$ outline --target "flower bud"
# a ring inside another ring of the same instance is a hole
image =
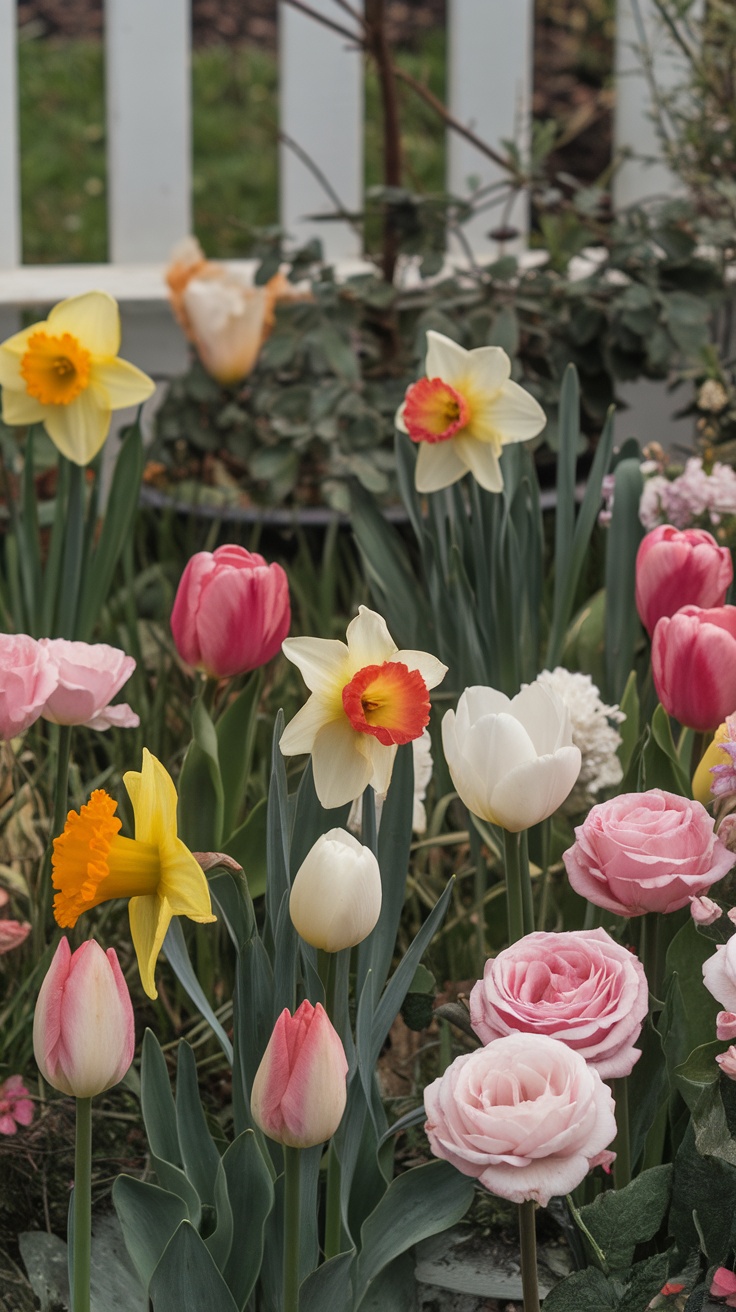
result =
[[[727,547],[719,547],[714,537],[706,531],[698,529],[679,530],[670,525],[660,525],[646,535],[639,546],[636,562],[636,604],[639,615],[650,636],[660,618],[673,615],[685,605],[696,605],[703,608],[721,607],[733,578],[731,554]]]
[[[736,1038],[736,1014],[725,1010],[718,1012],[716,1019],[716,1036],[719,1041],[726,1041],[730,1042]]]
[[[723,912],[720,906],[707,896],[691,896],[689,900],[691,917],[696,924],[709,926],[722,916]]]
[[[300,867],[292,885],[289,907],[292,923],[302,938],[313,946],[329,953],[357,945],[371,933],[379,918],[382,900],[382,889],[379,865],[373,852],[344,829],[334,828],[318,838]]]
[[[685,726],[703,732],[713,732],[736,708],[736,607],[728,605],[709,609],[686,605],[670,618],[664,617],[658,621],[652,639],[652,671],[656,692],[667,713]]]
[[[90,1098],[117,1084],[131,1065],[135,1047],[133,1010],[129,993],[114,949],[103,950],[94,940],[88,940],[72,954],[67,939],[62,937],[40,991],[35,1011],[33,1033],[34,1051],[39,1070],[48,1083],[62,1092],[78,1098]]]
[[[293,1015],[286,1009],[280,1014],[254,1079],[251,1096],[251,1112],[256,1123],[268,1137],[291,1147],[305,1148],[321,1144],[333,1135],[341,1120],[346,1104],[346,1078],[348,1065],[342,1043],[322,1006],[305,1000]]]

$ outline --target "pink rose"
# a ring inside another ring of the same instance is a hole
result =
[[[719,944],[714,954],[705,961],[702,968],[705,987],[728,1012],[736,1012],[736,934],[724,944]]]
[[[22,733],[38,719],[47,700],[56,686],[57,677],[55,668],[41,645],[32,637],[25,635],[0,634],[0,739],[8,740]]]
[[[719,1041],[730,1041],[736,1038],[736,1014],[725,1010],[718,1013],[716,1019],[716,1036]]]
[[[177,650],[184,661],[216,678],[226,678],[258,668],[268,662],[279,650],[288,633],[291,620],[288,581],[284,569],[276,563],[268,565],[263,557],[236,545],[224,545],[213,553],[199,552],[189,560],[179,583],[171,617],[171,627]]]
[[[545,1206],[553,1195],[566,1195],[580,1183],[592,1165],[611,1159],[605,1148],[616,1135],[613,1097],[596,1070],[569,1046],[544,1035],[515,1034],[494,1040],[484,1048],[457,1058],[441,1077],[425,1088],[426,1131],[434,1154],[451,1162],[460,1172],[478,1179],[490,1191],[517,1204],[532,1199]]]
[[[474,1029],[484,1043],[515,1032],[546,1035],[560,1040],[580,1054],[605,1079],[628,1076],[641,1054],[634,1046],[648,1011],[648,988],[645,972],[637,957],[616,943],[602,928],[585,931],[554,933],[537,932],[529,934],[486,963],[483,980],[474,985],[470,997],[470,1018]]]
[[[727,547],[719,547],[714,537],[706,531],[698,529],[679,530],[670,525],[660,525],[644,537],[638,549],[636,561],[636,608],[650,638],[658,620],[664,616],[670,617],[684,606],[691,604],[706,608],[723,606],[733,575],[731,553]]]
[[[700,894],[725,875],[736,862],[736,856],[728,851],[714,832],[714,820],[700,803],[657,788],[643,793],[623,794],[592,808],[583,824],[575,829],[576,843],[562,855],[571,885],[585,899],[620,916],[631,917],[651,911],[672,912],[686,905],[692,895]]]
[[[56,687],[48,698],[42,713],[44,718],[54,723],[66,725],[84,725],[102,731],[113,725],[120,727],[138,727],[140,717],[126,704],[108,705],[135,670],[136,661],[122,651],[106,644],[93,644],[62,639],[41,639],[39,644],[46,652],[56,671]]]

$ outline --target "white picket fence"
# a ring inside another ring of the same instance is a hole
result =
[[[173,244],[192,229],[190,0],[104,0],[107,115],[109,264],[24,266],[20,260],[21,243],[16,0],[0,0],[0,333],[14,331],[22,307],[50,305],[65,296],[95,288],[107,289],[122,303],[126,356],[161,378],[181,371],[185,361],[184,346],[166,308],[162,271]],[[349,210],[361,209],[363,188],[363,63],[361,54],[340,36],[282,2],[279,6],[280,123],[283,133],[300,147],[300,153],[280,145],[280,222],[297,241],[319,234],[327,257],[347,269],[361,254],[355,232],[347,223],[316,223],[305,216],[330,209],[322,186],[299,154],[311,159]],[[532,89],[533,0],[448,0],[448,106],[453,116],[491,144],[513,137],[523,145],[528,140]],[[633,152],[615,175],[615,201],[619,206],[671,189],[675,183],[661,162],[651,113],[650,91],[639,52],[645,36],[660,85],[670,84],[681,73],[660,31],[653,0],[617,0],[615,149]],[[472,175],[484,186],[498,176],[491,161],[451,130],[447,137],[447,188],[462,195]],[[487,214],[471,223],[467,234],[477,256],[492,255]],[[310,0],[311,7],[343,25],[352,22],[335,0]],[[527,219],[522,198],[511,218],[523,232]]]

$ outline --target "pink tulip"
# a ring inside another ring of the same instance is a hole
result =
[[[129,993],[113,948],[104,951],[94,940],[88,940],[72,954],[67,939],[62,937],[40,991],[34,1017],[33,1038],[36,1063],[47,1082],[62,1092],[78,1098],[90,1098],[117,1084],[131,1065],[135,1047],[133,1010]]]
[[[34,1115],[34,1108],[33,1103],[30,1099],[28,1091],[19,1075],[8,1077],[0,1086],[0,1134],[7,1135],[15,1135],[18,1126],[29,1126],[32,1122]]]
[[[268,565],[262,556],[235,545],[225,545],[215,551],[197,553],[189,560],[179,584],[171,617],[171,628],[178,652],[184,661],[212,677],[225,679],[263,666],[278,652],[290,626],[291,618],[287,576],[278,563]]]
[[[22,733],[38,719],[48,698],[52,694],[57,682],[56,669],[43,647],[30,636],[22,635],[0,634],[0,740],[8,740]]]
[[[660,618],[672,616],[685,605],[692,605],[707,608],[723,606],[733,575],[732,559],[728,548],[719,546],[711,534],[701,529],[680,530],[669,525],[661,525],[645,536],[639,547],[636,562],[636,604],[639,615],[650,636]]]
[[[139,716],[126,704],[110,706],[111,701],[135,670],[136,661],[122,651],[106,644],[92,644],[62,639],[41,639],[39,644],[46,652],[56,672],[57,682],[42,711],[43,717],[54,723],[66,725],[84,725],[102,731],[113,725],[120,727],[138,727]]]
[[[22,923],[11,919],[0,919],[0,955],[7,953],[21,945],[29,935],[31,928],[30,924],[26,922]]]
[[[654,631],[651,656],[654,681],[659,699],[667,712],[685,726],[703,732],[714,731],[736,708],[736,607],[731,605],[707,610],[688,604],[670,618],[660,618]]]
[[[286,1009],[279,1016],[254,1080],[251,1096],[252,1117],[267,1136],[288,1146],[304,1148],[323,1143],[335,1133],[346,1106],[346,1077],[348,1065],[342,1043],[322,1006],[305,1000],[293,1015]]]
[[[712,1297],[725,1299],[727,1307],[736,1307],[736,1275],[725,1267],[719,1267],[715,1271],[709,1292]]]

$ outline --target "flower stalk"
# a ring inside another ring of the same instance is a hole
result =
[[[91,1234],[91,1098],[76,1098],[75,1178],[72,1216],[73,1222],[70,1244],[72,1251],[72,1312],[90,1312]]]
[[[301,1149],[284,1145],[284,1239],[283,1262],[283,1312],[298,1312],[299,1296],[300,1207],[300,1183]]]
[[[524,1312],[540,1312],[538,1284],[535,1219],[535,1204],[533,1200],[528,1200],[518,1205],[519,1231],[520,1239],[522,1288]]]

